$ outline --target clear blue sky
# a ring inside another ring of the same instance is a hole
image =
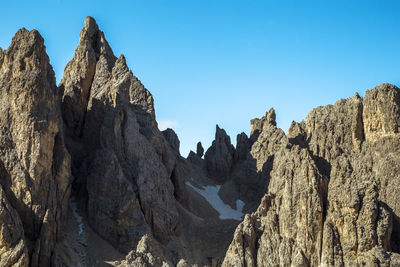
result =
[[[8,1],[1,4],[0,31],[0,47],[7,48],[15,32],[22,27],[38,29],[44,37],[48,52],[59,82],[66,63],[72,58],[85,17],[89,15],[95,18],[117,56],[122,53],[126,56],[129,66],[154,96],[157,119],[163,125],[172,125],[181,139],[181,152],[185,157],[200,139],[206,148],[214,137],[215,123],[226,129],[235,145],[237,133],[244,132],[249,133],[249,119],[262,116],[271,106],[276,109],[278,126],[286,131],[292,120],[301,121],[311,109],[317,106],[333,103],[340,98],[352,97],[356,91],[363,95],[364,91],[384,82],[400,85],[400,1],[188,1],[59,1]]]

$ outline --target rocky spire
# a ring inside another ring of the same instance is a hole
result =
[[[133,104],[137,109],[138,113],[149,114],[154,120],[155,116],[153,98],[150,93],[132,73],[127,66],[125,57],[122,55],[117,59],[105,38],[104,33],[100,31],[98,26],[93,18],[86,17],[83,29],[81,30],[79,43],[73,58],[67,65],[64,72],[64,75],[59,87],[63,93],[62,101],[63,113],[63,117],[66,124],[66,134],[69,136],[80,136],[82,132],[83,123],[86,112],[91,109],[95,101],[108,101],[115,106],[119,102],[128,102]],[[149,121],[144,118],[139,121]]]
[[[199,143],[198,141],[197,146],[196,153],[200,158],[203,157],[204,153],[204,149],[200,141]]]
[[[54,73],[49,61],[43,39],[37,30],[29,31],[23,28],[16,33],[9,48],[1,54],[2,67],[0,74],[0,133],[0,181],[6,197],[16,212],[9,211],[12,217],[20,217],[24,229],[19,231],[15,236],[24,236],[31,245],[29,251],[31,257],[30,266],[48,266],[54,263],[52,258],[56,243],[61,240],[63,227],[66,219],[69,196],[70,158],[64,146],[61,115],[57,90]],[[23,247],[24,243],[22,239],[18,244]],[[15,218],[14,224],[18,224],[19,218]],[[7,233],[2,233],[2,237],[6,237]]]
[[[250,135],[251,136],[255,133],[260,132],[262,131],[264,126],[271,126],[276,127],[276,116],[275,111],[272,107],[261,119],[256,118],[251,120],[250,124],[251,128]]]
[[[235,149],[234,159],[237,161],[245,159],[249,153],[251,148],[250,141],[247,135],[243,132],[242,133],[237,135],[236,150]]]
[[[87,17],[80,35],[80,40],[73,59],[68,63],[60,87],[64,93],[62,101],[68,148],[73,158],[72,172],[75,179],[73,184],[74,192],[78,199],[87,206],[89,223],[91,227],[116,248],[123,252],[134,249],[143,235],[151,233],[160,240],[168,240],[178,226],[178,214],[175,204],[173,179],[175,183],[180,171],[173,171],[180,164],[176,162],[179,155],[179,141],[172,129],[161,133],[158,128],[155,117],[152,95],[130,71],[122,54],[116,58],[93,18]]]
[[[205,155],[205,159],[208,173],[218,182],[222,182],[226,181],[229,177],[230,172],[232,165],[233,157],[235,149],[231,143],[230,137],[227,134],[224,129],[219,128],[218,124],[216,126],[215,140],[212,143],[211,147],[206,151]]]
[[[180,142],[178,137],[174,130],[170,128],[165,129],[167,130],[162,131],[162,133],[164,137],[174,150],[178,153],[179,153]]]
[[[93,18],[87,17],[80,33],[80,37],[78,46],[75,51],[74,57],[67,65],[64,71],[63,78],[59,86],[63,93],[62,102],[63,117],[66,124],[67,134],[72,136],[81,134],[81,128],[89,101],[90,91],[97,68],[103,69],[104,67],[110,71],[116,59],[104,36],[104,33],[99,30],[98,26]],[[97,67],[97,61],[102,60],[103,64]]]
[[[367,91],[363,100],[359,95],[338,101],[334,104],[313,109],[301,123],[293,123],[287,135],[276,126],[275,112],[272,108],[262,118],[251,120],[251,138],[243,133],[237,136],[237,145],[235,150],[227,133],[217,125],[215,139],[202,160],[203,150],[201,143],[197,144],[197,155],[192,150],[187,161],[179,155],[179,140],[173,130],[159,131],[155,120],[152,96],[129,69],[123,55],[116,58],[94,20],[87,17],[74,58],[68,63],[61,85],[65,126],[62,122],[60,99],[42,37],[37,31],[22,29],[16,33],[9,48],[0,54],[0,266],[70,266],[99,264],[110,259],[96,249],[111,249],[110,244],[121,253],[128,254],[125,261],[110,262],[120,266],[218,266],[225,253],[224,266],[400,266],[400,195],[397,190],[400,186],[400,89],[390,84],[383,84]],[[238,222],[217,217],[219,212],[209,193],[216,189],[221,200],[234,208],[243,202],[244,220],[232,234]],[[78,205],[73,211],[82,213],[83,223],[71,216],[65,228],[71,186]],[[84,223],[82,229],[92,229],[102,237],[76,232],[76,224]],[[64,146],[64,126],[67,134],[65,139],[73,160],[71,176],[70,158]]]

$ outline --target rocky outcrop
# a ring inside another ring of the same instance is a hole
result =
[[[223,266],[273,266],[278,265],[287,266],[291,264],[298,266],[308,265],[317,266],[320,258],[321,249],[317,240],[322,240],[323,206],[323,188],[326,183],[312,159],[309,152],[296,146],[289,148],[282,146],[274,155],[273,168],[271,172],[267,195],[265,195],[257,211],[253,214],[249,214],[237,229],[232,243],[227,253]]]
[[[364,98],[358,95],[329,105],[313,109],[301,123],[293,122],[287,134],[277,127],[275,110],[271,109],[263,117],[251,120],[250,136],[238,134],[235,148],[225,130],[217,126],[214,141],[205,154],[200,141],[195,152],[191,151],[187,159],[181,157],[179,150],[180,140],[172,128],[160,132],[156,121],[152,95],[130,71],[123,55],[116,57],[93,18],[87,17],[73,59],[67,64],[62,81],[57,89],[53,71],[46,53],[43,39],[37,31],[18,30],[8,50],[0,50],[0,266],[54,266],[110,264],[116,266],[269,266],[400,266],[400,196],[397,191],[400,186],[400,89],[391,84],[382,84],[366,92]],[[227,210],[233,212],[235,217],[220,216]]]
[[[192,221],[198,217],[183,218],[186,213],[192,214],[197,207],[193,202],[199,201],[198,196],[190,198],[186,182],[194,173],[189,163],[179,155],[179,139],[171,128],[160,133],[155,119],[152,96],[137,79],[128,68],[124,57],[115,58],[102,33],[92,18],[88,17],[80,35],[81,39],[73,59],[67,66],[60,87],[64,93],[62,100],[64,112],[66,142],[73,159],[72,172],[74,177],[73,188],[81,210],[87,214],[89,224],[91,228],[114,247],[124,254],[134,250],[126,260],[132,264],[159,264],[158,256],[159,249],[139,253],[138,248],[143,245],[145,240],[165,251],[168,245],[173,253],[169,253],[163,261],[175,264],[182,259],[190,261],[207,262],[208,260],[200,251],[195,253],[199,258],[195,260],[187,256],[188,250],[195,247],[195,241],[189,241],[187,236],[183,237],[182,233],[192,234],[187,228],[196,230],[205,224]],[[86,93],[87,98],[83,105],[78,104]],[[79,67],[82,62],[92,62],[84,67]],[[93,53],[93,62],[85,57]],[[218,248],[219,258],[225,250]],[[226,248],[228,239],[223,239]],[[91,77],[86,85],[86,77]],[[94,67],[94,73],[89,72]],[[218,247],[219,243],[211,247]],[[232,222],[234,226],[238,223]]]
[[[115,57],[104,36],[93,19],[88,17],[81,32],[79,44],[73,59],[67,65],[60,87],[64,93],[62,99],[68,149],[73,156],[73,171],[76,189],[80,198],[86,201],[89,221],[94,230],[116,247],[125,253],[135,248],[142,236],[150,231],[161,240],[168,240],[178,224],[178,214],[175,206],[174,187],[170,178],[179,152],[179,141],[171,134],[167,135],[168,143],[158,129],[154,114],[153,99],[151,95],[127,67],[124,56]]]
[[[268,190],[256,212],[248,215],[238,227],[222,266],[396,266],[400,264],[398,221],[398,199],[393,190],[398,187],[400,179],[398,172],[399,161],[398,152],[399,139],[395,130],[398,120],[397,106],[399,89],[393,85],[383,84],[367,92],[364,100],[357,94],[352,98],[341,100],[332,105],[317,108],[310,112],[305,121],[292,124],[288,132],[288,138],[281,138],[281,147],[264,145],[255,156],[263,155],[263,151],[275,151]],[[262,123],[257,119],[254,124],[260,136],[267,136],[264,140],[273,139],[273,133],[268,133],[268,129],[260,130]]]
[[[20,260],[11,258],[15,263],[19,262],[26,265],[27,259],[24,247],[24,236],[30,256],[30,266],[50,266],[55,260],[54,248],[57,242],[61,240],[63,227],[66,221],[70,189],[70,158],[64,146],[64,141],[59,96],[55,82],[55,76],[46,53],[43,39],[37,31],[21,29],[15,35],[9,48],[1,53],[0,84],[0,182],[4,190],[2,194],[3,200],[3,208],[8,208],[8,214],[2,223],[7,222],[7,216],[11,216],[14,225],[20,225],[19,217],[22,221],[23,229],[10,229],[11,225],[3,228],[4,248],[15,246],[17,241],[22,246],[19,252],[21,256]],[[8,234],[14,237],[10,240],[6,239]],[[8,260],[2,254],[1,261]]]
[[[252,145],[248,137],[245,133],[242,133],[237,135],[237,139],[235,151],[234,156],[234,161],[237,162],[246,159],[251,148],[251,144]]]
[[[251,136],[256,135],[262,132],[262,131],[265,125],[267,128],[269,125],[276,126],[276,116],[275,111],[272,107],[268,112],[266,112],[265,116],[261,118],[256,118],[251,120],[250,123],[250,134]]]
[[[204,153],[204,149],[200,141],[199,143],[198,141],[197,145],[196,154],[201,158],[203,157]]]
[[[173,150],[179,154],[180,141],[179,140],[177,135],[173,129],[172,129],[169,128],[163,131],[162,132],[162,133],[165,139],[171,146]]]
[[[281,147],[286,145],[287,139],[283,131],[276,127],[275,114],[274,109],[270,109],[262,118],[256,118],[251,121],[251,134],[249,139],[244,133],[237,136],[237,143],[234,156],[235,162],[232,172],[232,181],[235,185],[236,191],[238,191],[239,197],[247,204],[246,212],[253,212],[259,204],[261,199],[266,192],[270,178],[270,173],[275,154]]]
[[[171,267],[175,265],[169,260],[171,256],[168,251],[152,237],[145,234],[138,244],[136,250],[129,253],[124,261],[123,260],[120,266],[123,267],[143,267],[154,266]]]
[[[196,164],[181,157],[179,153],[179,139],[172,129],[160,132],[157,126],[151,94],[132,73],[127,66],[124,56],[115,57],[104,36],[93,19],[88,17],[80,34],[80,40],[73,59],[66,66],[63,78],[58,88],[41,38],[37,31],[22,30],[17,33],[9,49],[0,51],[1,74],[0,109],[0,172],[4,213],[0,216],[4,219],[0,258],[3,265],[38,266],[81,264],[95,262],[88,246],[93,243],[91,236],[98,234],[121,253],[133,251],[126,260],[140,258],[147,264],[158,265],[162,261],[171,265],[206,264],[220,262],[229,242],[230,234],[238,222],[234,220],[220,221],[214,206],[187,185],[189,180],[199,186],[211,180],[203,159],[204,150],[200,143],[193,159]],[[224,130],[217,128],[215,148],[209,150],[207,158],[212,173],[229,177],[234,159],[235,150]],[[197,241],[208,226],[214,229],[206,238],[210,244]],[[72,210],[67,212],[71,187],[73,195]],[[163,256],[155,255],[163,250]]]
[[[365,135],[367,141],[372,142],[386,136],[392,136],[394,137],[399,135],[400,127],[400,97],[399,88],[390,84],[382,84],[371,90],[366,91],[364,99],[364,109],[363,116]]]
[[[21,220],[16,210],[12,207],[7,198],[4,191],[0,185],[0,231],[1,235],[0,240],[0,262],[1,266],[29,266],[29,256],[27,246],[24,235],[24,232]]]
[[[227,180],[229,176],[232,165],[234,151],[235,149],[231,143],[230,138],[223,129],[221,129],[217,124],[216,128],[215,139],[210,148],[206,152],[204,157],[206,162],[208,174],[212,177],[218,182],[223,182]]]
[[[359,150],[362,142],[364,141],[363,120],[363,101],[357,93],[354,97],[337,101],[334,105],[330,105],[316,108],[311,111],[307,116],[301,127],[305,130],[309,148],[313,151],[313,154],[328,161],[333,160],[341,154]]]
[[[253,119],[251,122],[251,136],[250,138],[253,143],[250,153],[256,161],[257,170],[262,171],[264,167],[265,162],[267,162],[271,155],[278,151],[281,147],[287,143],[287,138],[284,132],[280,129],[276,127],[276,117],[274,109],[271,108],[261,119]]]

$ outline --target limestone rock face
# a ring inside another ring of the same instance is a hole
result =
[[[178,224],[178,214],[175,204],[173,183],[170,179],[179,153],[179,141],[173,133],[162,134],[158,129],[155,119],[152,96],[132,73],[127,66],[124,56],[115,57],[104,36],[93,19],[88,17],[81,32],[79,44],[73,59],[67,65],[60,87],[64,93],[63,98],[63,115],[66,126],[67,146],[73,157],[73,173],[79,197],[86,200],[89,221],[94,230],[122,252],[127,252],[135,248],[142,236],[150,231],[161,240],[168,240]]]
[[[1,250],[16,246],[18,241],[20,259],[12,258],[18,254],[11,255],[7,264],[7,257],[1,254],[0,261],[6,264],[26,265],[28,261],[26,246],[30,254],[30,266],[50,266],[55,259],[54,248],[56,244],[62,238],[62,230],[66,220],[70,189],[70,158],[64,146],[64,141],[59,96],[55,82],[55,77],[46,52],[43,39],[36,30],[29,31],[21,28],[15,35],[9,48],[1,53],[0,71],[0,182],[3,188],[2,193],[2,207],[8,209],[2,224],[12,219],[14,225],[19,227],[21,219],[23,229],[14,229],[7,233],[7,229],[11,229],[12,224],[7,227],[3,226],[5,242]],[[12,240],[6,239],[11,234]]]
[[[263,198],[256,212],[247,215],[243,222],[237,228],[232,242],[223,262],[222,266],[395,266],[399,264],[399,197],[394,191],[399,185],[400,178],[398,173],[400,164],[399,149],[399,138],[397,134],[398,100],[399,89],[393,85],[383,84],[367,92],[364,100],[356,94],[353,98],[340,100],[334,104],[312,110],[304,121],[300,123],[293,122],[288,132],[288,139],[284,135],[280,140],[281,146],[262,144],[260,137],[265,136],[264,141],[276,139],[261,120],[253,120],[254,132],[258,131],[259,136],[255,144],[260,141],[259,149],[252,152],[256,159],[268,151],[272,151],[273,159],[267,193]]]
[[[89,105],[94,105],[90,100],[94,95],[97,99],[105,100],[106,95],[103,88],[110,87],[103,84],[110,84],[110,78],[118,79],[120,83],[113,87],[116,92],[119,86],[126,86],[124,94],[118,96],[119,100],[124,99],[139,107],[144,111],[154,117],[153,99],[151,95],[140,82],[127,68],[123,57],[116,63],[117,58],[114,55],[102,31],[100,31],[94,19],[88,17],[85,21],[85,25],[80,34],[79,44],[75,52],[74,57],[66,66],[60,87],[63,91],[63,99],[62,103],[63,111],[63,117],[66,124],[66,133],[73,136],[81,134],[83,120],[87,111]],[[115,95],[111,102],[115,105],[117,100],[117,95]],[[115,63],[117,66],[113,69]]]
[[[381,84],[373,89],[366,91],[364,99],[364,111],[363,113],[364,129],[367,141],[372,142],[386,136],[398,136],[400,129],[400,92],[398,87],[390,84]]]
[[[338,101],[333,105],[324,106],[313,109],[307,116],[302,126],[306,130],[306,135],[309,140],[308,145],[315,155],[329,161],[344,153],[349,153],[360,148],[361,144],[364,140],[363,123],[363,105],[362,100],[357,93],[354,97]]]
[[[223,129],[221,129],[217,124],[216,129],[215,139],[211,146],[206,152],[204,157],[207,165],[207,171],[215,180],[219,182],[223,182],[229,177],[232,165],[234,151],[234,147],[231,143],[230,138]]]
[[[331,179],[328,190],[328,203],[327,216],[324,227],[324,239],[322,243],[323,254],[321,259],[322,263],[328,266],[343,265],[349,266],[355,263],[362,265],[364,254],[377,258],[373,249],[386,253],[390,258],[393,219],[393,215],[387,205],[379,200],[379,192],[378,181],[374,179],[372,175],[366,173],[361,164],[355,160],[343,156],[333,163],[331,174]],[[378,257],[375,261],[382,261],[382,257]],[[340,241],[340,246],[338,243],[338,238]]]
[[[244,133],[237,136],[237,143],[234,158],[235,159],[232,174],[232,180],[236,187],[239,194],[239,198],[249,204],[245,212],[251,212],[255,210],[259,204],[260,200],[266,192],[270,178],[270,173],[275,154],[282,147],[287,145],[287,139],[283,131],[276,127],[275,116],[275,111],[271,109],[261,118],[251,120],[251,135],[249,139]]]
[[[1,74],[1,146],[0,163],[1,185],[4,189],[5,203],[10,202],[10,213],[4,213],[4,218],[14,218],[16,229],[4,226],[13,236],[12,243],[5,237],[1,260],[6,264],[11,261],[38,266],[74,263],[97,262],[85,253],[92,253],[85,246],[91,242],[91,230],[98,234],[121,253],[133,251],[125,261],[156,266],[161,264],[185,266],[196,264],[203,265],[220,263],[232,233],[239,221],[233,220],[220,220],[217,212],[211,203],[188,185],[188,181],[199,187],[230,180],[236,182],[247,181],[240,189],[244,201],[247,193],[251,199],[253,210],[263,192],[255,193],[259,183],[265,191],[266,181],[255,169],[255,162],[250,153],[252,142],[244,133],[238,140],[238,150],[234,148],[224,130],[217,127],[216,140],[203,159],[204,148],[198,143],[197,154],[192,153],[187,161],[179,155],[179,139],[172,129],[160,132],[156,123],[152,96],[127,67],[124,56],[115,57],[104,36],[93,19],[88,17],[80,34],[80,40],[73,59],[67,64],[62,81],[57,90],[53,73],[44,49],[43,40],[36,31],[20,30],[8,51],[0,50]],[[225,190],[233,208],[238,208],[235,201],[240,199],[234,194],[230,195],[229,186]],[[74,195],[73,210],[67,212],[71,187]],[[73,236],[60,244],[65,231],[70,231]],[[62,228],[69,213],[67,229]],[[64,147],[64,141],[73,161]],[[74,227],[82,228],[76,234]],[[22,228],[18,226],[18,217],[21,221]],[[208,241],[199,242],[200,236]],[[74,258],[67,261],[71,252]],[[240,178],[244,172],[245,178]]]
[[[264,125],[268,127],[269,125],[276,126],[276,116],[275,111],[272,107],[265,115],[265,116],[260,119],[258,118],[251,120],[250,124],[251,128],[250,133],[251,136],[255,134],[259,133],[263,130],[264,126]]]
[[[276,127],[276,123],[275,119],[276,117],[274,109],[270,109],[265,116],[260,119],[255,119],[251,121],[251,135],[250,139],[255,140],[250,152],[252,156],[257,162],[257,170],[261,171],[263,169],[265,162],[267,162],[269,157],[276,152],[283,146],[287,144],[287,138],[282,130]]]
[[[174,267],[173,263],[168,259],[172,257],[168,253],[155,239],[148,235],[145,235],[140,241],[137,246],[136,251],[133,251],[128,254],[125,260],[121,263],[120,267],[146,267],[151,266],[170,267]]]
[[[255,213],[246,215],[245,219],[236,230],[233,240],[224,260],[223,266],[291,266],[302,266],[306,265],[317,266],[320,261],[321,248],[316,240],[322,240],[323,208],[323,188],[327,182],[319,172],[308,151],[295,146],[291,148],[282,147],[274,156],[273,167],[267,193]]]
[[[1,66],[3,61],[3,57],[4,57],[2,48],[0,48],[0,66]]]
[[[0,244],[0,262],[1,266],[29,266],[29,256],[27,246],[24,235],[24,232],[21,220],[17,212],[11,205],[7,199],[4,191],[0,185],[0,204],[1,202],[0,211],[0,231],[1,235]]]
[[[180,140],[172,128],[160,132],[156,121],[152,95],[131,72],[123,55],[116,57],[93,18],[87,17],[73,58],[67,65],[58,89],[42,38],[36,30],[19,29],[7,50],[0,49],[0,266],[11,266],[159,266],[400,266],[400,134],[400,88],[390,84],[382,84],[366,92],[363,99],[359,95],[338,101],[334,104],[313,109],[301,123],[293,122],[287,134],[277,127],[275,110],[271,108],[263,117],[250,120],[250,136],[244,133],[238,134],[235,148],[225,130],[217,126],[215,139],[206,152],[200,142],[185,160],[179,153]]]

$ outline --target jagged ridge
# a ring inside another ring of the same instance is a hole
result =
[[[110,264],[121,266],[278,266],[400,266],[399,200],[396,193],[400,183],[399,131],[400,119],[400,89],[393,85],[383,84],[366,92],[364,99],[357,95],[311,111],[302,123],[293,122],[287,135],[277,127],[275,111],[270,109],[263,118],[251,120],[250,137],[243,133],[237,136],[236,148],[232,145],[230,137],[217,124],[215,140],[205,153],[201,144],[185,160],[179,153],[179,139],[172,129],[161,132],[157,128],[152,95],[130,71],[123,55],[116,57],[93,18],[88,17],[80,34],[80,40],[73,59],[67,64],[62,81],[58,87],[45,48],[43,39],[37,31],[22,29],[17,32],[9,48],[0,52],[0,249],[0,266],[65,266]],[[244,203],[243,212],[248,213],[240,224],[235,220],[221,220],[212,202],[198,194],[192,187],[220,186],[218,196],[233,209],[237,209],[238,200]],[[69,204],[71,192],[78,205],[71,210]],[[81,230],[76,231],[76,223],[80,223]]]

